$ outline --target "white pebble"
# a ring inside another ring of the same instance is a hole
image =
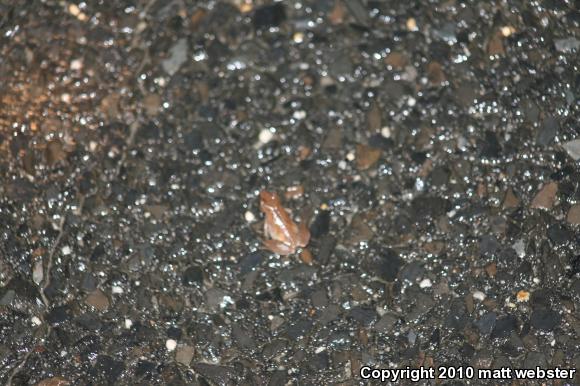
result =
[[[383,127],[381,130],[381,135],[385,138],[390,138],[392,134],[392,132],[390,128],[388,127]]]
[[[76,71],[81,70],[83,66],[83,62],[82,59],[76,59],[71,61],[70,66],[71,70]]]
[[[122,294],[124,291],[122,287],[118,286],[112,286],[111,288],[111,292],[114,294]]]
[[[71,102],[71,98],[70,94],[66,93],[63,93],[61,96],[61,101],[65,103],[69,103]]]
[[[306,112],[303,110],[298,110],[293,113],[293,118],[299,120],[301,120],[305,118],[306,116]]]
[[[245,220],[249,223],[251,223],[255,221],[256,219],[255,215],[250,211],[246,211],[244,215]]]
[[[352,161],[356,159],[354,152],[349,152],[346,156],[346,158],[348,161]]]
[[[432,283],[430,279],[426,278],[419,283],[419,287],[422,288],[428,288],[432,286]]]
[[[264,129],[260,132],[259,137],[259,141],[264,144],[269,142],[273,139],[274,135],[269,129]]]
[[[472,295],[475,300],[482,301],[486,298],[486,295],[481,291],[474,291]]]
[[[410,97],[407,102],[408,106],[411,107],[415,106],[416,104],[416,99],[412,97]]]
[[[66,255],[70,255],[72,252],[71,248],[70,247],[65,245],[66,246],[63,246],[61,250],[62,254],[66,256]]]
[[[38,326],[42,324],[42,321],[37,316],[33,316],[31,319],[31,324],[32,322],[33,326]]]
[[[166,347],[168,351],[174,351],[177,346],[177,342],[173,339],[168,339],[166,342]]]
[[[132,320],[128,319],[125,319],[124,324],[125,329],[129,329],[131,328],[133,324]]]

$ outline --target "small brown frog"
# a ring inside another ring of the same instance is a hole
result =
[[[286,210],[282,205],[279,197],[277,193],[273,193],[263,190],[260,194],[260,209],[265,215],[264,230],[265,234],[268,239],[263,241],[264,246],[271,251],[283,255],[293,254],[300,247],[306,247],[310,238],[310,233],[305,223],[296,224],[291,218]]]

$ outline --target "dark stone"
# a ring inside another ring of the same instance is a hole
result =
[[[232,325],[232,337],[234,341],[240,348],[248,350],[254,350],[256,347],[256,343],[252,333],[250,330],[244,328],[237,324]]]
[[[559,224],[555,224],[550,226],[548,230],[548,236],[553,243],[557,245],[562,245],[567,243],[573,238],[573,234],[567,229],[563,226]]]
[[[100,329],[102,325],[102,324],[99,318],[96,314],[92,313],[85,313],[76,318],[75,321],[78,324],[82,327],[88,330],[95,331]]]
[[[276,339],[264,345],[262,352],[262,356],[266,359],[270,359],[278,355],[284,351],[288,346],[288,342],[283,339]]]
[[[491,333],[491,338],[503,338],[509,336],[511,332],[517,330],[518,322],[516,317],[512,315],[507,315],[497,319],[494,327]]]
[[[181,339],[182,335],[182,331],[180,328],[173,326],[172,326],[168,328],[166,332],[168,338],[174,339],[177,340]]]
[[[309,319],[301,319],[288,326],[285,330],[286,335],[289,339],[294,340],[304,336],[312,329],[313,325],[312,321]]]
[[[523,364],[523,368],[528,369],[535,369],[538,367],[543,369],[547,369],[548,362],[544,353],[532,351],[527,353],[526,357]]]
[[[423,222],[426,216],[434,218],[438,217],[444,214],[448,211],[449,206],[449,202],[445,199],[440,197],[420,196],[414,199],[411,204],[411,209],[415,218],[416,222]]]
[[[287,370],[277,370],[273,372],[273,373],[267,386],[271,386],[286,385],[288,381],[288,375]]]
[[[373,323],[377,319],[377,315],[374,309],[369,308],[365,308],[358,306],[354,306],[350,311],[350,317],[356,321],[364,326],[368,326]]]
[[[533,327],[537,329],[548,331],[552,331],[559,325],[561,320],[561,316],[556,312],[550,309],[538,309],[533,311],[531,315],[530,322]]]
[[[108,384],[113,385],[124,371],[125,367],[124,363],[122,361],[118,361],[107,355],[99,355],[99,356],[93,369],[93,374],[106,380]]]
[[[261,264],[263,260],[265,255],[263,251],[257,251],[249,254],[243,257],[239,263],[240,274],[244,275],[252,271]]]
[[[389,333],[394,330],[393,329],[399,320],[399,318],[395,315],[391,313],[385,313],[380,319],[374,326],[374,329],[378,332]]]
[[[557,134],[559,129],[559,123],[557,119],[553,116],[549,116],[544,119],[544,121],[538,132],[536,139],[537,144],[541,146],[545,146],[549,145]]]
[[[265,29],[278,26],[286,20],[286,12],[285,7],[283,3],[275,3],[271,5],[267,5],[257,8],[253,16],[253,24],[256,29]]]
[[[413,261],[404,266],[401,270],[400,275],[401,280],[406,280],[413,283],[424,275],[425,271],[422,265],[419,261]]]
[[[496,158],[500,157],[502,150],[501,146],[496,134],[491,131],[485,131],[485,137],[480,145],[481,150],[480,155],[485,158]]]
[[[468,319],[465,307],[463,300],[457,299],[451,302],[447,316],[445,319],[445,325],[449,328],[460,330],[467,324]]]
[[[328,302],[328,297],[325,289],[319,289],[321,290],[314,291],[311,296],[311,300],[314,307],[319,308],[321,308],[327,306]]]
[[[501,246],[495,237],[490,235],[485,235],[480,238],[479,249],[480,247],[480,254],[484,256],[487,256],[495,254],[501,247]]]
[[[394,146],[395,144],[392,138],[386,138],[380,134],[375,134],[368,138],[368,145],[375,148],[382,149],[383,151],[387,151],[391,150]]]
[[[184,134],[183,140],[184,138],[184,143],[188,151],[189,150],[198,150],[203,148],[203,137],[200,131],[198,130],[193,129]]]
[[[97,261],[101,259],[105,254],[105,250],[104,246],[100,245],[97,245],[93,250],[92,254],[91,252],[90,260],[93,261]]]
[[[182,283],[187,286],[193,286],[197,284],[203,284],[203,271],[201,267],[195,265],[187,268],[184,272],[182,278]]]
[[[308,368],[309,368],[314,371],[321,371],[327,368],[328,368],[329,362],[329,357],[327,351],[322,352],[314,355],[309,358],[308,359],[307,364]]]
[[[38,298],[40,298],[40,294],[36,286],[30,281],[26,280],[22,277],[17,275],[10,280],[6,286],[0,289],[0,299],[2,299],[7,292],[12,291],[16,295],[30,302],[34,302]]]
[[[374,274],[380,278],[388,282],[392,282],[396,279],[400,269],[402,265],[402,261],[398,255],[394,250],[390,249],[383,249],[379,252],[379,256],[371,263],[370,269],[374,270]]]
[[[46,314],[45,319],[49,324],[54,325],[58,325],[69,320],[70,320],[71,316],[70,312],[69,307],[65,305],[66,306],[59,306],[55,307],[50,311]]]
[[[194,370],[204,378],[208,380],[212,384],[223,386],[240,384],[241,378],[241,374],[235,367],[216,365],[204,363],[197,363],[192,366]]]
[[[492,331],[495,325],[497,317],[497,314],[494,312],[487,312],[489,313],[484,314],[479,320],[475,322],[475,324],[479,330],[482,335],[489,335]]]
[[[444,166],[440,166],[435,168],[434,168],[430,175],[430,180],[432,185],[435,186],[439,187],[445,185],[448,181],[450,176],[450,172],[448,168]]]
[[[138,378],[145,378],[150,379],[152,375],[156,372],[156,367],[157,367],[156,363],[150,361],[144,360],[140,360],[137,364],[135,368],[135,376]]]
[[[84,291],[88,293],[92,292],[96,289],[97,289],[98,282],[96,277],[91,273],[87,272],[83,275],[81,283],[81,289]]]

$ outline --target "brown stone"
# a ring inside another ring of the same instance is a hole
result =
[[[369,168],[377,162],[380,158],[381,154],[381,150],[376,148],[371,147],[366,145],[359,144],[356,148],[356,165],[359,170],[365,170]]]
[[[427,75],[430,83],[434,85],[438,85],[445,82],[446,78],[442,68],[441,64],[435,61],[428,63],[427,70]]]
[[[47,165],[51,166],[58,162],[66,159],[66,153],[63,148],[61,141],[57,139],[55,139],[48,142],[46,147],[45,154]]]
[[[109,307],[110,303],[107,297],[100,289],[96,289],[96,290],[90,293],[85,300],[85,303],[93,307],[99,311],[105,311]]]
[[[193,358],[194,354],[194,348],[190,346],[186,345],[179,345],[176,351],[175,358],[175,362],[182,364],[186,366],[189,366]]]
[[[495,262],[491,262],[493,263],[490,263],[485,266],[485,270],[488,276],[492,278],[495,277],[495,276],[497,272],[497,266]]]
[[[380,130],[381,129],[382,121],[382,115],[380,105],[376,102],[375,101],[372,105],[371,109],[368,111],[367,116],[368,127],[371,132],[375,132]]]
[[[576,204],[571,207],[568,212],[567,217],[567,222],[574,225],[579,225],[580,223],[580,204]]]
[[[151,117],[157,115],[160,109],[161,105],[161,97],[158,95],[154,94],[150,94],[145,97],[143,101],[143,105],[145,109],[146,114]]]
[[[558,190],[558,182],[550,182],[545,184],[536,195],[533,200],[531,204],[531,208],[535,208],[552,209]]]
[[[517,208],[519,205],[520,201],[514,193],[512,189],[513,188],[508,188],[505,195],[503,200],[503,204],[502,204],[505,209]]]
[[[70,385],[70,382],[66,379],[62,377],[58,377],[47,378],[41,381],[36,385],[38,386],[65,386]]]
[[[487,46],[487,51],[490,56],[500,55],[504,55],[505,51],[503,43],[503,37],[500,31],[497,31],[489,40]]]
[[[408,60],[407,56],[403,53],[395,51],[390,53],[389,53],[385,59],[385,63],[390,66],[397,70],[401,70],[408,64]]]

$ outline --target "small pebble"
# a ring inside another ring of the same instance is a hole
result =
[[[486,297],[485,293],[484,293],[481,291],[474,291],[472,295],[474,299],[479,301],[483,301]]]
[[[78,71],[82,69],[83,65],[83,63],[82,59],[74,59],[76,60],[72,60],[70,64],[70,69],[74,71]]]
[[[432,286],[432,283],[430,279],[429,278],[425,278],[419,283],[419,287],[422,288],[428,288]]]
[[[62,254],[66,256],[66,255],[70,255],[72,251],[70,247],[68,246],[63,246],[63,248],[61,250]]]
[[[306,112],[302,110],[298,110],[293,113],[293,118],[298,120],[302,120],[302,119],[306,118]]]
[[[177,346],[177,344],[176,340],[172,339],[168,339],[166,342],[166,347],[169,352],[174,351]]]
[[[124,324],[125,329],[129,329],[131,328],[133,324],[132,320],[128,319],[125,319]]]
[[[295,32],[293,36],[293,41],[296,43],[302,43],[304,40],[304,33],[300,32]]]
[[[251,223],[255,221],[256,219],[255,215],[250,211],[246,211],[244,215],[245,220],[249,223]]]
[[[417,31],[418,29],[416,20],[412,17],[411,17],[407,19],[406,23],[406,27],[408,31]]]
[[[504,26],[502,27],[501,28],[501,32],[504,37],[508,37],[514,33],[516,32],[515,28],[511,26]]]
[[[260,132],[259,137],[259,142],[263,144],[265,144],[271,141],[274,137],[274,133],[268,129],[264,129]]]
[[[527,302],[530,298],[530,294],[529,292],[524,290],[519,290],[516,296],[518,302]]]
[[[31,319],[31,324],[32,322],[33,326],[38,326],[42,324],[42,323],[41,319],[36,316],[33,316]]]
[[[122,287],[118,286],[112,286],[111,288],[111,292],[114,294],[120,294],[124,293],[124,291]]]
[[[390,138],[392,134],[392,132],[390,128],[388,127],[383,127],[381,130],[381,135],[385,138]]]

